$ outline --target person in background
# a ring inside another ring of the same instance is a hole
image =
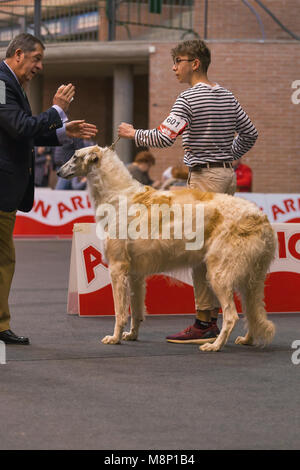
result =
[[[129,172],[130,172],[134,179],[145,185],[151,186],[157,189],[160,185],[160,181],[153,181],[150,176],[149,173],[150,168],[155,165],[155,159],[153,155],[148,151],[142,151],[137,153],[134,159],[134,162],[127,166]]]
[[[170,166],[164,170],[162,174],[162,183],[164,183],[164,182],[172,177],[172,172],[173,166]]]
[[[52,161],[51,153],[47,147],[40,146],[35,148],[35,187],[48,187],[50,171],[51,171]]]
[[[242,159],[240,159],[233,162],[233,166],[235,171],[237,183],[236,192],[252,192],[252,172],[251,168],[247,165],[243,163],[241,163]]]
[[[171,177],[165,180],[163,184],[161,185],[160,189],[165,190],[178,188],[182,187],[186,187],[188,176],[188,167],[185,165],[178,165],[171,168]]]
[[[74,155],[75,151],[86,146],[87,146],[87,142],[83,139],[77,138],[70,138],[65,140],[65,141],[61,147],[56,147],[54,150],[53,159],[56,171],[70,159]],[[67,180],[63,178],[59,177],[58,178],[55,189],[60,190],[67,190],[74,189],[72,186],[72,179]],[[90,142],[88,145],[93,145]]]
[[[85,190],[87,186],[87,178],[85,177],[73,177],[71,181],[71,189],[78,190]]]

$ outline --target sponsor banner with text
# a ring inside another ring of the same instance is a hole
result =
[[[35,197],[33,209],[27,213],[18,211],[17,214],[14,235],[16,237],[68,237],[72,237],[74,223],[87,222],[95,222],[94,211],[87,191],[59,190],[53,190],[46,188],[45,189],[37,188],[35,192]]]

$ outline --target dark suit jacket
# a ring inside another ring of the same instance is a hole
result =
[[[34,146],[53,146],[60,145],[56,136],[56,129],[62,126],[62,122],[57,111],[53,107],[37,116],[32,116],[31,108],[27,99],[24,95],[20,85],[5,63],[1,61],[0,66],[0,210],[10,212],[18,209],[25,212],[30,211],[33,205],[34,195]]]

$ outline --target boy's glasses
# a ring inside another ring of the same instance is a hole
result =
[[[195,60],[196,59],[182,59],[177,57],[173,60],[174,64],[175,65],[176,65],[183,61],[191,62]]]

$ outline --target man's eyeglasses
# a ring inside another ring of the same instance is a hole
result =
[[[196,59],[182,59],[178,57],[177,57],[173,60],[174,64],[175,65],[176,65],[183,61],[191,62],[195,60]]]

